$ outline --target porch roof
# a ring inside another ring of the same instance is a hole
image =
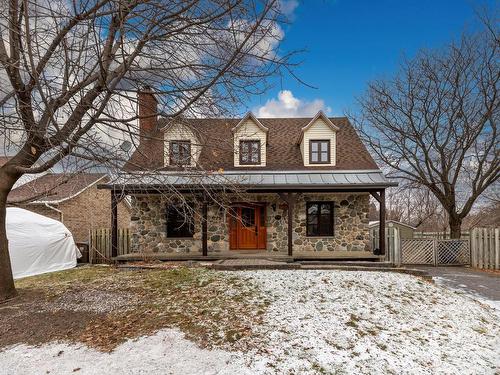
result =
[[[166,188],[189,189],[223,188],[227,189],[232,187],[255,191],[264,190],[305,190],[309,189],[326,190],[343,189],[366,190],[385,188],[398,185],[386,179],[381,170],[336,170],[328,171],[322,170],[314,171],[309,170],[305,171],[221,171],[211,172],[189,171],[177,172],[169,171],[126,173],[120,174],[107,183],[97,187],[107,189],[132,191],[151,190],[156,190],[160,191]]]

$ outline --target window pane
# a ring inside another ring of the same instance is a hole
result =
[[[190,208],[185,206],[185,208],[173,205],[169,205],[167,208],[166,218],[167,224],[167,237],[192,237],[194,232],[194,225],[192,216],[190,214]]]
[[[311,160],[312,162],[316,162],[320,161],[318,159],[318,153],[311,153]]]
[[[190,141],[172,141],[170,144],[170,158],[171,164],[180,165],[190,164],[191,146]]]
[[[333,224],[333,206],[332,202],[320,202],[316,203],[309,203],[307,206],[307,236],[333,236],[334,232]]]
[[[321,220],[320,225],[319,232],[321,236],[329,236],[333,235],[333,228],[331,225],[329,218],[326,218],[322,217]]]
[[[256,226],[255,225],[255,210],[256,209],[243,207],[241,210],[241,218],[243,226],[248,227]]]
[[[317,236],[319,235],[318,226],[316,225],[308,225],[307,230],[307,235],[310,236]]]
[[[330,214],[331,210],[331,204],[329,203],[322,203],[321,206],[321,214]]]
[[[308,204],[307,213],[309,215],[314,215],[318,213],[318,204],[310,204],[309,206]]]
[[[259,163],[260,155],[260,141],[240,141],[240,162],[244,164],[255,164]]]
[[[321,152],[321,161],[323,162],[327,162],[328,160],[328,152]]]
[[[318,142],[311,142],[311,151],[313,152],[317,152],[318,150]]]

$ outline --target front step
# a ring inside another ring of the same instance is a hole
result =
[[[305,260],[303,261],[299,261],[299,263],[305,266],[314,265],[325,265],[346,266],[355,267],[359,266],[362,267],[385,268],[389,268],[394,267],[392,263],[384,261],[383,262],[367,261],[353,261],[331,260]]]

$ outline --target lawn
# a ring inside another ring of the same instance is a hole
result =
[[[17,282],[21,297],[0,307],[0,373],[12,374],[39,373],[61,374],[75,371],[82,374],[118,373],[225,374],[267,374],[416,373],[442,374],[494,373],[500,364],[500,329],[497,311],[470,298],[412,276],[391,273],[305,270],[221,272],[199,268],[175,268],[160,270],[123,270],[110,267],[84,267],[73,270],[24,279]]]

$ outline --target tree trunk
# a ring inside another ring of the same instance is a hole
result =
[[[461,237],[461,231],[462,219],[452,215],[449,215],[450,239],[460,239]]]
[[[2,188],[0,191],[0,302],[15,297],[17,293],[14,284],[10,259],[8,248],[8,242],[6,230],[6,210],[7,196],[10,189],[6,191]]]

